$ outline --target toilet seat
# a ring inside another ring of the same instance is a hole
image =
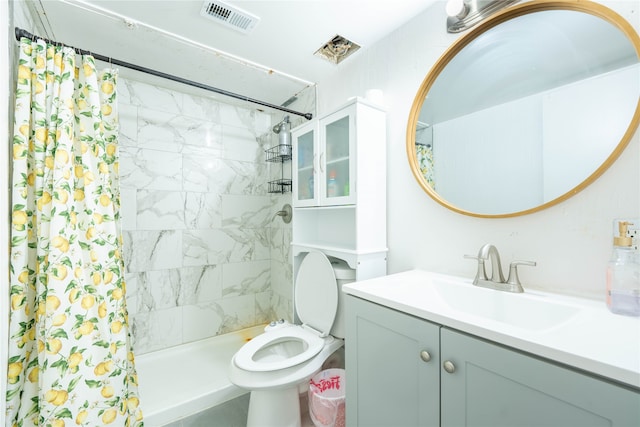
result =
[[[254,338],[243,346],[234,356],[234,363],[240,368],[249,371],[259,372],[272,371],[283,369],[300,364],[310,359],[319,353],[325,345],[325,340],[314,333],[309,331],[298,325],[291,325],[291,326],[278,329],[260,335]],[[286,344],[301,345],[303,351],[291,357],[279,353],[276,345],[288,345]],[[261,358],[256,360],[256,354]]]
[[[253,372],[265,372],[281,370],[306,362],[318,354],[328,342],[333,341],[333,337],[329,336],[338,309],[338,291],[336,277],[332,264],[324,254],[319,252],[310,252],[305,256],[300,265],[296,282],[294,299],[297,314],[303,326],[293,325],[269,331],[256,337],[244,345],[234,356],[233,362],[238,368]]]

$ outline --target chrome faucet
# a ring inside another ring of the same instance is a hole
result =
[[[535,266],[537,263],[530,261],[511,261],[508,279],[505,281],[501,265],[499,253],[496,247],[490,244],[485,244],[480,249],[477,256],[465,255],[465,258],[476,259],[478,262],[478,267],[476,275],[473,281],[474,285],[503,291],[520,293],[524,291],[519,279],[516,266],[521,265]],[[491,260],[491,278],[489,279],[487,275],[485,261]]]

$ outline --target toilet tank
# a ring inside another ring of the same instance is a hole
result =
[[[356,277],[356,273],[355,269],[350,268],[346,262],[337,258],[329,257],[329,259],[333,268],[338,288],[338,305],[333,325],[330,334],[337,338],[344,338],[345,332],[344,294],[342,291],[342,285],[349,283],[354,282]]]

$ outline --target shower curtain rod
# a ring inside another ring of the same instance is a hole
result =
[[[296,115],[301,116],[309,120],[314,116],[310,113],[304,113],[289,109],[285,107],[258,100],[238,94],[190,80],[156,70],[123,61],[71,46],[65,45],[73,49],[79,54],[90,54],[96,59],[106,62],[163,78],[223,95],[255,104]],[[40,39],[48,43],[56,45],[63,45],[61,43],[37,36],[21,28],[15,27],[15,36],[18,41],[23,37],[31,39]]]

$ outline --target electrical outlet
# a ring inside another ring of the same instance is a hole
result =
[[[627,231],[626,235],[632,238],[632,246],[635,251],[640,252],[640,218],[617,218],[614,222],[614,237],[618,236],[618,223],[623,221],[628,223],[627,227]]]
[[[640,242],[640,219],[635,219],[630,226],[628,224],[627,235],[632,238],[632,246],[636,252],[639,250]]]

